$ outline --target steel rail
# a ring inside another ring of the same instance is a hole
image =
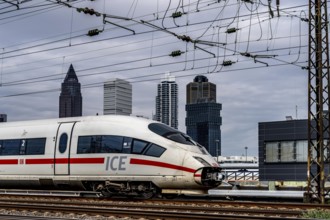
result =
[[[164,211],[164,207],[159,207],[156,209],[152,209],[146,208],[142,205],[139,209],[127,207],[118,208],[114,207],[109,207],[105,208],[80,206],[56,205],[28,204],[24,204],[15,202],[11,203],[0,203],[0,208],[4,209],[6,208],[12,209],[41,211],[45,212],[46,211],[66,213],[86,214],[93,215],[114,216],[137,217],[141,217],[169,219],[175,218],[186,219],[229,219],[284,219],[289,216],[282,216],[278,214],[276,209],[273,216],[268,216],[261,212],[259,215],[252,215],[246,210],[244,215],[237,215],[234,209],[229,212],[232,214],[224,214],[218,211],[217,212],[213,211],[209,212],[207,208],[202,211],[195,212],[191,212],[186,206],[186,212],[178,211],[176,206],[176,210]]]
[[[20,199],[22,202],[25,197],[29,199],[34,198],[35,203],[38,199],[43,201],[52,198],[52,200],[57,199],[62,201],[67,200],[74,200],[78,201],[83,200],[87,200],[99,203],[122,201],[126,202],[131,201],[136,201],[148,203],[156,203],[154,202],[166,204],[168,203],[173,204],[195,204],[201,205],[205,204],[210,205],[225,205],[248,206],[268,207],[289,208],[312,209],[323,209],[328,210],[330,209],[330,205],[328,204],[297,203],[291,202],[277,202],[253,201],[239,200],[239,198],[232,200],[225,200],[222,198],[220,199],[216,197],[212,196],[203,196],[205,197],[198,196],[190,197],[192,196],[183,197],[179,197],[175,199],[162,199],[156,198],[148,200],[137,199],[131,198],[116,198],[98,197],[95,193],[87,192],[88,193],[86,197],[76,193],[74,194],[69,194],[67,193],[62,195],[58,192],[53,192],[45,194],[31,192],[27,194],[23,193],[0,193],[0,201],[6,202],[6,201],[14,199]],[[250,199],[253,200],[253,198]]]
[[[200,206],[204,205],[220,207],[221,206],[231,206],[240,207],[244,206],[251,207],[251,206],[261,208],[276,208],[297,209],[297,208],[305,210],[312,209],[317,209],[330,210],[330,205],[324,204],[307,204],[303,203],[273,202],[265,202],[239,201],[217,200],[213,198],[207,197],[203,199],[199,198],[198,199],[194,198],[173,199],[173,200],[160,199],[144,200],[140,199],[124,198],[107,198],[85,197],[69,197],[57,196],[56,194],[52,196],[34,195],[15,195],[7,194],[5,199],[4,197],[0,198],[0,202],[4,202],[13,201],[13,199],[18,202],[43,203],[47,202],[51,199],[52,204],[72,204],[83,205],[82,200],[85,200],[85,204],[91,204],[91,202],[95,203],[101,206],[112,205],[116,202],[125,202],[128,206],[130,201],[135,203],[139,202],[143,202],[146,206],[148,203],[152,204],[156,204],[156,203],[164,205],[170,204],[171,205],[186,206],[191,204]],[[61,201],[56,201],[55,199],[59,200]]]
[[[298,216],[302,215],[304,210],[286,210],[258,208],[258,209],[247,208],[243,208],[233,207],[217,207],[211,206],[213,207],[198,206],[171,204],[173,205],[152,204],[138,203],[140,204],[124,203],[119,203],[103,204],[101,203],[93,204],[89,202],[83,202],[61,201],[50,201],[49,203],[53,205],[63,206],[70,207],[84,207],[89,208],[92,204],[95,208],[99,208],[101,209],[111,207],[112,209],[115,208],[122,209],[120,208],[128,209],[126,208],[138,209],[136,208],[143,209],[147,209],[152,210],[150,209],[173,210],[187,211],[202,212],[214,212],[247,214],[245,213],[256,214],[266,214],[270,215],[274,214],[283,216]],[[45,204],[45,201],[26,200],[24,201],[18,201],[22,204]],[[8,201],[0,200],[0,204],[8,204]]]
[[[200,198],[190,197],[186,197],[174,200],[156,199],[149,200],[121,198],[72,197],[35,195],[9,195],[0,196],[0,207],[7,209],[33,210],[42,211],[48,210],[53,212],[76,213],[94,215],[101,214],[107,216],[142,217],[147,216],[150,218],[177,218],[184,219],[188,218],[211,219],[217,218],[226,219],[283,219],[288,217],[295,218],[300,218],[306,210],[315,209],[330,210],[330,205],[294,203],[262,202],[216,200],[210,197]]]

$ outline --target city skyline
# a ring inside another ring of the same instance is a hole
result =
[[[222,155],[245,155],[245,146],[248,146],[248,155],[257,155],[258,141],[258,122],[285,120],[285,116],[291,116],[295,119],[307,118],[308,75],[307,66],[308,23],[303,20],[308,7],[295,0],[280,3],[280,17],[269,17],[269,6],[233,1],[222,1],[211,4],[201,1],[197,10],[195,2],[185,2],[177,11],[186,12],[175,20],[172,16],[180,1],[151,1],[110,1],[69,1],[73,8],[49,2],[43,6],[44,1],[24,1],[18,10],[13,6],[4,3],[2,7],[7,7],[0,16],[0,62],[0,113],[8,114],[8,121],[15,121],[54,118],[58,117],[58,98],[61,84],[71,63],[73,63],[80,83],[84,100],[84,115],[103,114],[103,83],[110,78],[120,78],[130,82],[134,90],[132,108],[132,115],[141,115],[151,118],[155,111],[154,105],[157,85],[161,76],[168,71],[174,76],[179,87],[178,98],[178,130],[185,132],[185,85],[198,75],[204,75],[218,87],[217,98],[222,105]],[[119,20],[109,17],[108,21],[129,28],[125,29],[103,22],[103,17],[77,12],[76,8],[91,8],[99,12],[115,16],[127,17],[133,20]],[[95,29],[103,31],[94,36],[87,35],[89,31]],[[250,16],[251,11],[258,11],[258,16]],[[134,20],[147,22],[137,24]],[[273,0],[270,5],[277,8]],[[239,12],[237,19],[232,18]]]
[[[141,114],[140,110],[134,103],[137,101],[133,98],[133,110],[132,115],[141,115],[146,116],[150,118],[152,118],[152,114],[154,107],[153,103],[150,105],[151,109],[149,112],[145,112]],[[180,112],[184,111],[184,112],[183,116],[179,117],[179,130],[185,132],[185,127],[182,126],[184,125],[185,113],[184,106],[180,106],[179,109]],[[89,113],[84,113],[83,116],[93,115],[98,114],[103,111],[103,102],[100,102],[99,107],[95,109],[95,106],[92,106],[94,110],[93,111],[89,111]],[[222,155],[228,155],[226,156],[235,155],[245,155],[244,146],[242,147],[241,152],[242,153],[226,153],[227,147],[226,149],[227,144],[223,142],[222,141],[222,145],[224,145],[222,149]],[[38,115],[37,115],[33,117],[35,118],[24,118],[19,120],[26,120],[43,119]],[[96,96],[102,97],[103,91],[103,87],[102,90],[99,90],[99,93],[95,93],[94,92],[93,97],[98,97]],[[45,119],[50,118],[55,118],[58,111],[54,111],[51,116],[42,117]],[[183,93],[179,93],[180,97],[181,96],[180,100],[185,100],[187,94]],[[285,120],[285,116],[283,114],[283,118],[279,117],[276,118],[278,119],[271,119],[268,121],[277,120]],[[295,115],[296,109],[294,109],[295,105],[291,111],[291,115],[295,118]],[[251,152],[251,148],[248,153],[248,155],[253,155],[257,156],[257,152]],[[14,119],[9,121],[18,121],[16,120],[15,119],[15,115],[10,114],[6,113],[12,118]],[[256,122],[256,124],[251,127],[256,127],[256,131],[257,129],[258,122]],[[188,79],[184,79],[184,83],[188,83]],[[154,83],[154,87],[157,85],[156,79]],[[153,87],[153,91],[156,95],[156,91]],[[91,106],[85,106],[88,110]],[[133,96],[134,96],[138,95],[133,93]],[[181,104],[186,102],[179,102]],[[221,137],[225,139],[227,138],[225,137]],[[154,101],[154,98],[151,100]],[[133,88],[135,84],[133,84]],[[220,98],[221,100],[221,96],[220,94]],[[267,121],[266,119],[263,121]],[[226,118],[223,119],[226,120]],[[56,98],[56,93],[55,96]]]

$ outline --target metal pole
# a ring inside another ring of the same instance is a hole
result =
[[[307,192],[305,196],[306,201],[313,202],[325,203],[325,197],[330,193],[325,191],[325,181],[328,176],[325,172],[324,165],[325,156],[324,152],[328,147],[328,142],[324,143],[324,136],[329,134],[329,116],[323,113],[329,111],[329,61],[328,38],[327,0],[309,0],[309,41],[308,84],[308,146],[307,177],[308,179]]]
[[[245,151],[246,161],[247,163],[247,152],[248,148],[249,147],[245,146]]]
[[[217,161],[218,163],[219,153],[219,140],[215,140],[216,147],[216,151]]]

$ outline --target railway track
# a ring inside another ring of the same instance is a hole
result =
[[[144,218],[149,219],[212,219],[283,219],[287,218],[294,219],[300,218],[304,212],[310,209],[330,209],[330,206],[322,206],[310,204],[295,204],[289,203],[285,204],[275,203],[217,201],[185,200],[146,200],[148,201],[120,199],[116,200],[88,198],[65,198],[61,197],[55,198],[43,197],[26,197],[10,196],[6,198],[0,196],[0,210],[6,210],[25,211],[54,213],[55,217],[61,213],[79,218],[81,215],[109,217],[113,216],[118,217]]]

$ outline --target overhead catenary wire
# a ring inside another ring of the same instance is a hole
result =
[[[4,75],[17,73],[22,72],[30,71],[53,66],[55,65],[49,65],[47,66],[42,67],[27,69],[25,68],[24,70],[20,71],[16,71],[14,72],[10,71],[6,71],[6,73],[4,73]],[[113,53],[112,55],[117,55],[121,53],[125,53],[142,50],[147,49],[149,48],[147,47],[143,47],[141,48],[137,48],[134,50],[121,51],[120,53]],[[85,61],[90,59],[94,59],[102,57],[104,55],[99,55],[101,56],[95,56],[90,58],[82,59],[74,61],[72,62],[80,62]],[[119,47],[122,45],[118,45],[115,47],[103,48],[95,50],[95,51],[106,50],[113,48]],[[171,44],[172,43],[165,43],[167,44],[163,44],[153,45],[153,47],[159,47]],[[83,53],[78,53],[74,54],[68,55],[65,57],[75,56],[83,54]],[[292,50],[290,49],[295,49],[298,47],[292,47],[294,48],[289,47],[288,48],[284,48],[284,50],[287,49]],[[295,37],[299,37],[301,43],[301,35],[296,35],[298,36],[292,36],[292,38]],[[25,66],[26,65],[30,63],[28,63],[24,63],[20,64]],[[61,58],[62,60],[62,56],[58,57],[53,59]],[[140,41],[139,42],[147,42],[144,40]],[[280,37],[277,39],[286,39],[284,38],[280,38]],[[132,42],[132,44],[137,43],[137,42]],[[238,52],[234,52],[234,53],[239,54]],[[218,52],[219,50],[219,46],[217,50]],[[84,53],[87,53],[90,51],[88,51]],[[108,56],[112,54],[110,54],[106,55]],[[130,62],[135,62],[134,60]],[[306,45],[302,46],[305,47],[306,47]],[[152,55],[150,58],[152,59]],[[234,43],[235,45],[237,44],[235,43]],[[219,37],[219,32],[218,35]],[[186,53],[188,52],[187,50]],[[15,67],[17,64],[14,66]],[[55,64],[58,65],[60,64]]]
[[[18,80],[10,82],[3,83],[3,86],[11,86],[42,82],[58,80],[62,79],[62,73],[59,73],[59,74],[48,76],[39,77],[31,78],[24,80]],[[95,73],[81,74],[80,77],[92,76],[112,72],[125,72],[134,70],[141,69],[149,68],[149,65],[144,65],[144,66],[122,69],[114,71],[104,71],[99,73]],[[113,67],[118,65],[122,65],[130,63],[132,63],[132,61],[128,61],[126,62],[125,62],[100,66],[77,70],[77,72],[84,72],[93,70],[100,69],[107,67]],[[189,60],[173,62],[169,63],[163,63],[155,65],[154,66],[154,67],[165,66],[171,64],[179,64],[192,62],[194,65],[194,62],[205,60],[206,60],[210,59],[206,57],[206,58],[193,59]],[[216,68],[220,66],[220,70],[222,67],[218,62],[219,57],[217,57],[217,61],[215,65],[214,64],[214,69],[211,73],[214,72]],[[284,61],[274,57],[270,57],[273,59],[290,64],[298,65],[291,62]],[[144,61],[149,59],[149,57],[134,61],[137,62]],[[154,57],[154,59],[165,57],[168,55],[160,55],[162,56]],[[192,69],[196,69],[197,68],[193,65]],[[254,53],[259,53],[263,51],[258,51]],[[220,57],[225,58],[225,54]],[[302,68],[304,67],[302,66],[298,66]],[[208,70],[207,73],[210,73]],[[285,50],[288,48],[284,48]],[[57,77],[57,76],[61,76],[61,77]],[[181,68],[180,71],[182,71]],[[210,68],[210,63],[209,66]],[[52,78],[50,79],[47,78]]]
[[[229,51],[232,49],[227,47],[231,44],[227,44],[227,42],[225,46],[218,46],[217,49],[218,51],[220,48],[225,50],[224,51]],[[193,58],[192,61],[188,60],[187,58],[185,64],[189,63],[187,62],[193,62],[192,68],[197,68],[197,67],[193,65],[195,64],[193,61],[197,61],[200,59],[196,57],[196,59]],[[243,42],[243,41],[239,43],[237,42],[235,43],[235,47],[233,51],[233,54],[240,54],[235,50],[237,49],[236,46],[242,44]],[[107,40],[119,39],[123,39],[125,37],[131,36],[129,35],[123,35],[116,38],[111,38]],[[32,55],[38,53],[38,52],[31,52],[33,53],[16,54],[19,55],[23,56]],[[56,49],[48,49],[40,50],[39,52],[48,52]],[[196,56],[196,50],[192,50],[194,51],[188,51],[194,55],[192,56]],[[3,57],[6,59],[11,59],[20,56],[14,56],[12,57]],[[95,39],[95,43],[99,43],[103,41],[104,40],[97,39],[96,41]],[[204,21],[205,23],[215,21],[215,20]],[[230,20],[231,22],[235,21],[236,18],[234,18]],[[152,30],[153,31],[148,33],[155,33],[158,31]],[[256,13],[256,15],[259,19],[259,13]],[[80,44],[76,46],[86,45],[87,43],[85,44]],[[197,4],[198,4],[203,2],[195,2],[197,6]],[[254,42],[249,40],[248,40],[247,43]],[[198,6],[199,10],[203,8]],[[150,58],[151,60],[153,56],[151,54]],[[188,42],[184,45],[187,46],[188,46]],[[64,48],[59,47],[58,49],[62,49]],[[205,47],[203,48],[206,49],[210,47]],[[188,53],[186,53],[185,55],[189,56],[188,55]],[[252,53],[254,51],[248,51]],[[187,52],[188,52],[187,47],[186,48]],[[79,38],[84,36],[82,36],[78,37]],[[94,42],[94,38],[93,40],[93,41],[90,42]],[[134,60],[130,61],[133,62],[134,62]],[[198,24],[194,23],[197,25],[200,25]],[[132,25],[136,25],[138,24],[134,24]],[[147,32],[144,34],[148,34]],[[187,12],[190,13],[192,12]],[[262,12],[265,13],[267,12]],[[259,23],[260,25],[260,20]],[[41,47],[43,46],[38,46]],[[18,52],[20,51],[15,51]],[[215,56],[218,57],[220,56]],[[99,66],[94,66],[97,67]]]
[[[17,49],[13,50],[7,50],[6,54],[7,53],[17,52],[22,50],[31,49],[37,47],[46,45],[46,43],[42,43],[42,44],[35,45],[24,48]],[[104,39],[98,40],[72,45],[70,46],[78,46],[90,43],[94,43],[95,42],[97,43],[101,41],[110,40],[115,38],[106,38]],[[193,23],[190,23],[190,26],[199,25],[204,24],[210,22],[210,20],[206,21]],[[55,40],[51,42],[48,42],[49,44],[56,43],[63,41],[66,41],[70,38],[64,38],[60,40]],[[85,36],[85,34],[82,34],[74,36],[71,38],[77,38]],[[63,49],[64,47],[64,46],[56,48],[50,49],[49,50]],[[230,19],[232,20],[235,17],[230,17],[226,18],[221,19],[223,20]],[[175,29],[178,27],[169,27],[171,28],[166,28],[169,30]],[[148,32],[143,32],[137,34],[147,34],[151,32],[146,31]],[[243,17],[250,16],[252,15],[240,15],[240,17]],[[16,55],[14,56],[9,56],[9,58],[15,57],[18,56],[23,56],[21,55]],[[131,35],[124,35],[120,37],[126,37]],[[22,55],[30,55],[29,53],[25,53]],[[263,13],[259,13],[259,14],[263,14],[268,12],[261,12]],[[41,50],[40,52],[45,52],[45,50]],[[136,25],[138,24],[134,24],[132,25]],[[34,52],[32,53],[36,53],[38,52]],[[6,57],[5,58],[6,60]]]
[[[7,95],[0,96],[0,99],[4,98],[8,98],[13,97],[31,95],[40,94],[52,92],[59,92],[60,90],[60,88],[53,88],[55,89],[50,89],[38,91],[27,92],[23,93],[19,93]],[[264,66],[260,66],[258,67],[254,67],[239,69],[225,70],[214,72],[217,73],[222,73],[238,71],[244,71],[253,69],[257,69],[264,68]],[[82,85],[82,88],[90,88],[103,87],[104,82],[97,82],[99,83],[94,83]],[[190,73],[183,75],[176,76],[176,78],[186,77],[191,76],[207,74],[204,72],[202,73]],[[147,80],[133,81],[129,83],[138,83],[152,81],[157,81],[160,79],[156,78],[158,79],[149,79]],[[292,65],[287,63],[283,63],[281,64],[269,65],[268,68],[275,67],[277,67],[289,65]],[[304,63],[306,62],[301,62]]]

